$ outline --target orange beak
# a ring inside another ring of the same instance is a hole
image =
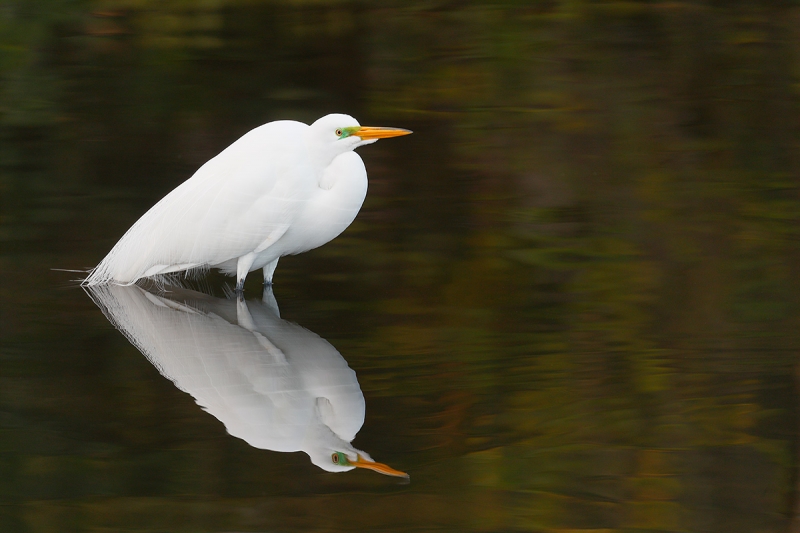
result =
[[[366,460],[364,460],[359,454],[356,461],[350,461],[350,464],[357,467],[362,468],[370,469],[385,475],[400,477],[409,478],[409,474],[394,469],[384,464]]]
[[[412,131],[407,129],[386,127],[379,127],[359,126],[352,135],[357,136],[364,140],[371,139],[379,139],[407,135],[412,133]]]

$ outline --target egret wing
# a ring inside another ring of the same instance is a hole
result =
[[[284,231],[294,215],[297,205],[303,202],[316,183],[309,167],[302,139],[303,123],[285,121],[271,123],[251,131],[204,165],[190,178],[167,195],[139,219],[120,240],[87,279],[89,285],[112,280],[123,283],[132,283],[141,277],[206,265],[217,265],[254,251],[274,233]]]

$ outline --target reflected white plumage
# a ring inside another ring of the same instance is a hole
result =
[[[236,290],[242,290],[247,272],[263,268],[265,283],[269,285],[280,257],[305,252],[329,242],[347,228],[360,210],[367,191],[367,176],[363,161],[353,150],[381,139],[412,133],[406,129],[362,126],[350,115],[330,114],[309,125],[293,121],[270,122],[250,131],[201,167],[194,175],[171,192],[148,211],[131,227],[82,283],[87,286],[109,283],[129,285],[142,278],[200,268],[216,268],[237,276]]]
[[[254,447],[283,452],[305,451],[314,464],[327,471],[339,472],[361,467],[389,475],[408,478],[407,474],[372,460],[370,456],[349,444],[364,423],[365,402],[355,373],[332,345],[311,331],[281,319],[270,289],[265,291],[265,302],[221,299],[195,292],[171,287],[168,293],[155,294],[137,286],[107,285],[88,287],[89,294],[111,322],[168,378],[180,389],[192,395],[200,406],[223,423],[229,433]]]

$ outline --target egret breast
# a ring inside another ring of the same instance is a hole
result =
[[[281,177],[261,207],[257,201],[250,206],[247,215],[253,222],[237,225],[246,235],[259,233],[264,239],[251,250],[258,254],[250,270],[262,268],[281,256],[299,254],[323,245],[337,237],[352,223],[361,207],[367,193],[367,174],[362,160],[355,152],[349,151],[339,155],[319,174],[315,173],[309,162],[283,158],[283,164],[272,170]],[[237,265],[234,259],[212,265],[234,274]],[[228,228],[227,233],[234,234],[234,228]],[[281,212],[275,212],[276,206]],[[273,240],[273,235],[280,235]],[[244,211],[240,217],[244,218]]]
[[[309,199],[301,213],[283,238],[285,248],[282,255],[297,254],[319,247],[337,237],[352,223],[363,204],[367,191],[367,175],[362,159],[354,152],[347,152],[335,158],[322,174],[320,182],[329,188],[318,187]]]

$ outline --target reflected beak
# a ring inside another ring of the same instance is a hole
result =
[[[357,136],[364,140],[371,139],[379,139],[407,135],[412,133],[412,131],[407,129],[386,127],[379,127],[359,126],[352,135]]]
[[[351,461],[350,464],[357,467],[362,468],[370,469],[385,475],[400,477],[409,478],[409,474],[394,469],[384,464],[366,460],[365,460],[359,454],[356,461]]]

